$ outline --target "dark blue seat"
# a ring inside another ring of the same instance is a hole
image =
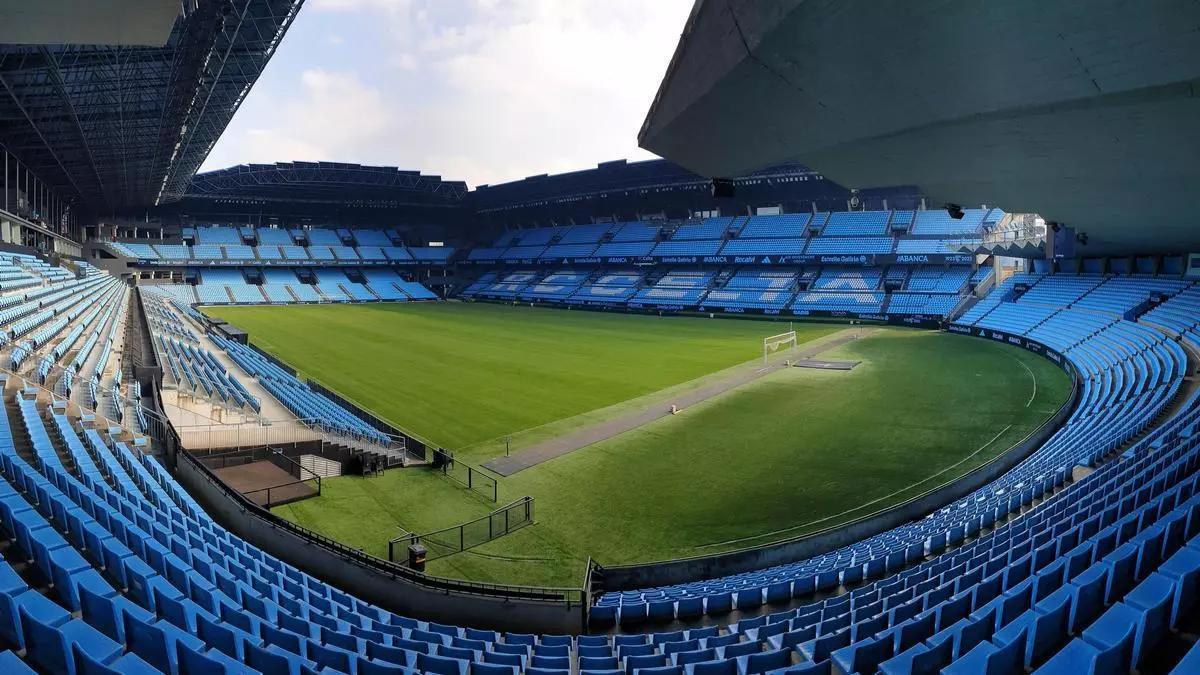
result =
[[[1017,618],[994,634],[994,640],[1006,643],[1017,639],[1020,633],[1024,632],[1027,636],[1025,653],[1023,657],[1024,666],[1029,667],[1042,661],[1068,639],[1068,630],[1071,596],[1064,588],[1054,594]]]
[[[1118,603],[1107,610],[1094,622],[1083,631],[1082,638],[1090,645],[1092,654],[1096,661],[1104,664],[1107,670],[1110,662],[1112,672],[1124,672],[1130,670],[1135,637],[1137,629],[1139,614],[1122,604]]]
[[[942,675],[1013,675],[1023,672],[1023,667],[1026,639],[1026,632],[1021,632],[1013,641],[1006,644],[996,644],[990,641],[984,641],[975,646],[972,650],[942,669]]]
[[[253,675],[253,670],[239,661],[215,649],[204,651],[197,650],[183,642],[177,642],[177,661],[180,675]]]
[[[1170,618],[1172,627],[1178,627],[1179,617],[1189,615],[1200,596],[1200,550],[1186,547],[1180,549],[1158,568],[1158,573],[1174,580],[1177,587],[1177,591],[1171,610]]]
[[[678,652],[672,655],[671,660],[677,665],[686,666],[686,665],[715,660],[717,659],[716,650],[712,648],[708,648],[691,651]]]
[[[791,663],[792,654],[791,650],[782,649],[739,657],[737,658],[739,670],[743,675],[754,675],[760,673],[764,673],[788,667]]]
[[[1171,608],[1174,601],[1176,588],[1174,582],[1167,577],[1157,574],[1152,574],[1126,595],[1123,604],[1139,614],[1133,649],[1132,662],[1133,668],[1140,668],[1144,661],[1144,657],[1158,644],[1168,631]]]
[[[1034,675],[1080,675],[1084,673],[1092,675],[1118,675],[1129,670],[1121,668],[1121,662],[1127,658],[1121,651],[1129,649],[1129,642],[1106,648],[1100,648],[1081,638],[1076,638],[1056,653],[1044,664],[1034,671]]]
[[[356,671],[357,675],[407,675],[412,672],[411,668],[383,661],[376,661],[360,656],[356,662]]]
[[[709,661],[692,664],[685,666],[685,672],[689,675],[738,675],[738,668],[736,659],[718,659],[720,660]]]
[[[533,668],[558,669],[568,669],[571,667],[570,658],[565,656],[538,656],[536,655],[532,657],[531,664]]]
[[[580,656],[578,662],[580,670],[610,670],[619,669],[619,660],[614,656]]]
[[[290,653],[274,645],[263,646],[253,645],[247,645],[246,663],[254,669],[265,675],[294,675],[305,668],[315,671],[315,664],[308,662],[298,655]]]
[[[13,675],[36,675],[35,671],[31,668],[14,653],[11,651],[0,652],[0,672]]]
[[[89,651],[84,649],[78,644],[72,645],[75,671],[78,675],[160,675],[161,671],[153,667],[134,654],[127,654],[117,657],[106,663],[100,660]],[[209,673],[219,674],[223,670],[211,669]]]
[[[1200,672],[1200,642],[1196,642],[1189,650],[1182,659],[1171,672],[1171,675],[1188,675],[1192,673]]]
[[[869,672],[873,673],[877,670],[880,663],[894,656],[894,638],[890,636],[882,638],[868,638],[839,649],[833,651],[831,657],[834,665],[838,667],[842,672],[849,673]]]
[[[643,622],[648,619],[649,611],[649,605],[643,602],[623,605],[620,607],[619,622],[622,625],[631,625]]]
[[[470,671],[471,675],[518,675],[519,670],[517,666],[490,663],[472,662],[470,665]]]
[[[647,655],[631,656],[624,660],[625,671],[631,674],[642,669],[657,668],[669,665],[665,654],[649,654]]]
[[[417,660],[417,669],[426,673],[437,675],[467,675],[468,665],[467,661],[424,654],[419,654]]]
[[[482,653],[483,662],[501,665],[515,666],[522,669],[526,663],[527,657],[521,654],[491,651],[487,651]]]

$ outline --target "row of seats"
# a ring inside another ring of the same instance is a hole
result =
[[[386,446],[391,442],[389,438],[339,405],[315,391],[295,377],[250,347],[224,338],[211,332],[208,337],[226,352],[230,358],[249,375],[257,379],[271,394],[300,419],[358,438],[364,439]]]
[[[545,275],[533,269],[483,273],[460,293],[462,297],[569,304],[612,304],[640,308],[676,308],[738,312],[750,310],[806,315],[816,312],[850,312],[876,315],[881,314],[946,316],[961,303],[972,271],[968,267],[921,268],[909,283],[910,287],[935,289],[925,293],[887,293],[879,290],[884,271],[877,268],[828,268],[805,270],[737,270],[732,274],[707,271],[671,270],[649,283],[643,273],[605,270],[559,271]],[[888,274],[907,275],[907,267],[892,266]],[[807,285],[811,290],[797,292],[797,285]],[[898,284],[903,286],[907,276],[900,276]]]
[[[446,263],[454,254],[454,247],[407,247],[390,245],[348,246],[340,243],[303,246],[292,243],[252,246],[240,244],[198,244],[191,246],[180,244],[151,244],[131,242],[107,242],[111,251],[121,256],[141,260],[174,262],[227,260],[253,262],[288,262],[298,264],[319,263],[323,261],[335,261],[404,262],[421,261]]]
[[[214,355],[203,347],[193,331],[183,323],[173,306],[155,296],[148,296],[144,302],[152,342],[155,347],[159,362],[164,364],[175,385],[220,404],[257,412],[261,409],[261,402],[248,391],[239,379],[232,376]]]
[[[312,284],[300,282],[292,273],[285,270],[264,270],[264,281],[261,285],[248,283],[238,274],[235,283],[208,282],[212,272],[205,272],[205,281],[197,284],[144,284],[139,287],[148,293],[192,304],[286,304],[295,303],[436,300],[437,296],[419,282],[407,281],[391,270],[363,270],[363,277],[371,281],[365,284],[352,282],[340,271],[335,269],[322,272],[328,280]],[[281,272],[288,280],[273,280],[269,272]]]
[[[487,248],[501,250],[516,246],[545,247],[557,244],[585,244],[600,245],[608,239],[617,242],[655,242],[665,235],[672,241],[705,240],[723,240],[730,234],[738,239],[804,239],[812,229],[824,236],[869,236],[890,234],[894,231],[922,235],[946,237],[978,237],[984,224],[998,222],[1005,215],[1000,209],[966,209],[962,219],[952,219],[943,209],[915,211],[860,211],[782,214],[693,219],[676,224],[638,221],[506,230]],[[936,251],[921,250],[911,252],[948,252],[943,249]]]
[[[958,254],[964,247],[974,249],[979,240],[963,239],[935,239],[895,238],[888,236],[843,236],[747,238],[720,239],[716,238],[702,239],[687,237],[657,241],[652,237],[631,239],[614,237],[612,241],[604,243],[497,246],[476,247],[469,251],[466,259],[476,262],[534,260],[567,260],[584,258],[638,257],[667,258],[686,256],[754,256],[900,254]],[[628,237],[649,233],[650,228],[641,227]]]

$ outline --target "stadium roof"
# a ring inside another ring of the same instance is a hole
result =
[[[510,208],[554,201],[565,201],[619,194],[629,191],[642,192],[686,186],[709,190],[709,180],[662,158],[638,161],[618,160],[601,163],[593,168],[552,175],[542,174],[507,183],[478,186],[471,196],[481,211]],[[790,163],[766,168],[739,178],[745,180],[760,178],[767,179],[778,177],[815,176],[815,172],[800,164]]]
[[[92,44],[160,46],[166,43],[181,6],[180,0],[122,0],[118,2],[98,2],[94,0],[28,0],[23,2],[0,3],[0,43],[21,44]]]
[[[399,204],[459,204],[468,190],[464,181],[444,181],[440,176],[424,175],[417,171],[335,162],[293,162],[286,163],[242,165],[195,175],[187,194],[187,198],[218,199],[249,199],[262,201],[283,200],[294,202],[338,202],[387,201]]]
[[[848,187],[914,183],[935,203],[994,204],[1014,212],[1035,212],[1088,234],[1089,244],[1076,249],[1080,255],[1200,250],[1192,194],[1200,176],[1200,5],[1190,0],[1164,0],[1157,3],[1016,1],[951,3],[929,0],[895,3],[848,0],[815,3],[798,0],[697,0],[639,137],[640,145],[705,176],[730,176],[786,161],[800,161]]]
[[[92,212],[119,212],[178,199],[274,52],[303,0],[190,0],[182,5],[191,10],[176,17],[161,46],[0,44],[0,142],[62,196],[81,200]],[[27,41],[46,41],[46,26],[35,21],[30,26],[5,28],[9,41],[27,33]],[[65,38],[80,35],[82,20],[63,22],[60,33]],[[140,40],[155,30],[150,20],[126,40]],[[155,5],[147,0],[126,0],[115,4],[126,9]]]

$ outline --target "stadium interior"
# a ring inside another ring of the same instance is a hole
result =
[[[199,171],[303,6],[303,0],[118,0],[108,12],[75,0],[0,11],[0,147],[4,161],[0,256],[0,673],[210,675],[767,675],[1200,673],[1200,235],[1191,188],[1200,183],[1200,4],[1172,0],[1140,8],[1116,3],[897,3],[697,0],[637,140],[660,157],[480,186],[422,171],[297,158]],[[991,53],[966,55],[963,35],[990,36]]]

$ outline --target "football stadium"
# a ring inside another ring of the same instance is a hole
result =
[[[374,164],[298,154],[211,168],[260,82],[292,67],[275,58],[305,12],[344,12],[352,4],[295,0],[50,0],[0,3],[0,150],[4,158],[0,258],[0,674],[555,675],[1200,674],[1200,221],[1193,197],[1200,175],[1200,5],[1179,0],[1146,3],[697,0],[669,40],[670,62],[648,63],[658,91],[637,103],[645,121],[627,139],[649,155],[485,184],[442,167]],[[345,40],[361,53],[377,47],[366,35],[286,49],[320,69]],[[598,134],[591,119],[560,114],[574,136]],[[459,5],[419,2],[418,24]],[[298,109],[279,101],[270,122],[288,126]],[[412,8],[398,2],[380,11],[391,20]],[[304,71],[308,84],[327,84],[327,71]]]

